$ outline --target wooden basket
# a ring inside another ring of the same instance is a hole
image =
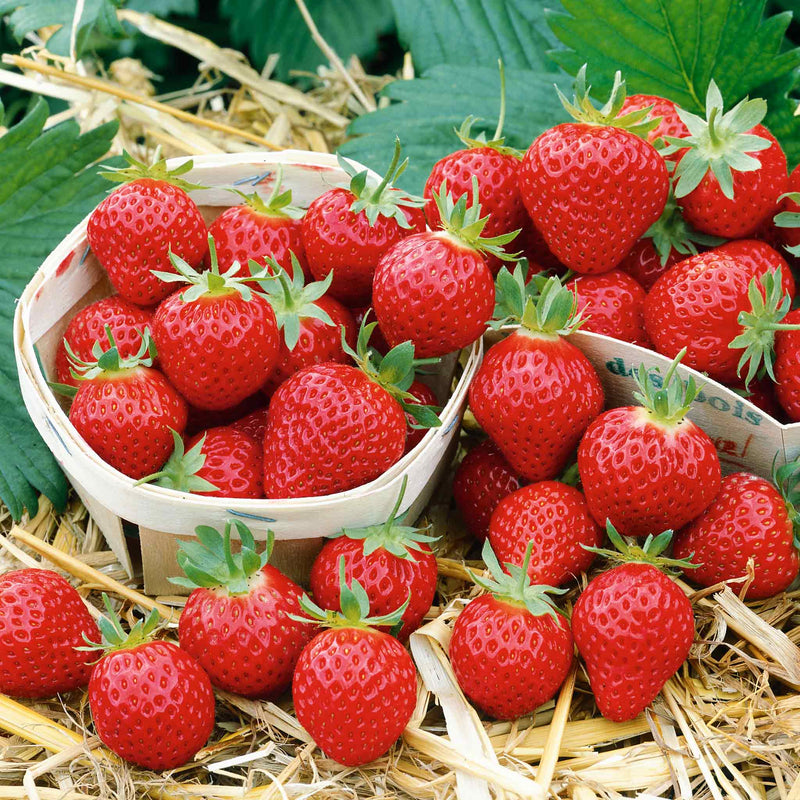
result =
[[[196,525],[205,524],[221,528],[231,516],[241,517],[261,540],[271,528],[277,537],[273,563],[296,580],[304,581],[323,538],[342,529],[385,521],[395,502],[404,476],[408,481],[403,506],[413,516],[421,512],[452,456],[470,382],[482,359],[482,342],[473,345],[457,384],[441,412],[442,426],[428,431],[420,443],[377,480],[355,489],[321,498],[273,500],[238,500],[181,493],[150,485],[135,486],[135,481],[112,468],[84,443],[46,381],[55,379],[55,352],[70,319],[82,308],[112,291],[105,272],[87,246],[85,218],[51,253],[26,288],[18,304],[14,322],[14,339],[21,391],[31,418],[129,575],[135,572],[122,521],[138,526],[145,588],[148,594],[174,594],[179,590],[167,579],[179,573],[175,557],[179,538],[192,538]],[[304,207],[327,189],[349,181],[333,155],[288,151],[277,154],[198,156],[187,179],[210,188],[191,192],[209,222],[233,202],[230,188],[269,193],[276,165],[282,165],[284,186],[293,190],[293,203]],[[450,386],[456,358],[443,359],[438,376],[439,397],[445,397]],[[176,158],[171,167],[184,161]]]

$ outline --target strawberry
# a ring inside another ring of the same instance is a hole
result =
[[[457,468],[453,482],[453,498],[470,532],[479,540],[483,541],[487,537],[491,515],[502,499],[519,488],[522,482],[520,477],[507,461],[495,443],[489,438],[468,451]]]
[[[190,159],[174,170],[168,170],[164,160],[157,160],[149,167],[124,153],[130,167],[102,173],[107,179],[126,182],[103,200],[91,214],[87,223],[87,236],[91,249],[106,271],[114,288],[125,300],[144,306],[155,305],[173,290],[153,274],[154,270],[173,271],[169,254],[173,253],[194,267],[199,267],[206,252],[207,229],[201,213],[186,191],[203,187],[184,181],[180,176],[191,170],[193,165]]]
[[[344,303],[357,305],[367,303],[371,295],[373,276],[379,259],[388,248],[405,237],[425,229],[424,200],[410,195],[394,186],[393,181],[404,171],[407,161],[399,164],[400,144],[396,138],[394,154],[386,175],[376,187],[365,169],[359,172],[352,164],[340,158],[340,166],[351,178],[349,186],[330,189],[312,201],[302,222],[302,234],[307,263],[315,279],[322,280],[333,270],[334,275],[330,293]]]
[[[250,436],[259,443],[263,442],[264,434],[266,428],[268,413],[268,406],[258,408],[235,421],[229,426]]]
[[[433,407],[438,406],[438,399],[432,388],[418,380],[414,379],[408,391],[412,395],[413,399],[409,399],[408,403]],[[427,428],[416,427],[417,423],[412,414],[406,413],[407,428],[406,445],[405,444],[404,454],[411,452],[421,441],[427,432]]]
[[[582,326],[583,330],[599,333],[644,347],[648,347],[649,343],[644,326],[644,310],[645,290],[631,277],[623,271],[616,269],[599,275],[580,275],[567,281],[566,286],[575,296],[578,312],[586,314],[586,320]]]
[[[775,339],[775,360],[774,367],[775,393],[780,405],[792,421],[800,423],[800,330],[777,331]],[[783,320],[783,324],[790,325],[800,325],[800,309],[788,313]]]
[[[623,558],[626,562],[594,577],[576,601],[571,621],[575,643],[585,663],[597,706],[604,717],[616,722],[631,720],[652,703],[666,682],[686,660],[694,638],[694,617],[690,602],[680,587],[661,570],[667,567],[686,567],[685,562],[659,557],[670,542],[672,531],[667,531],[654,538],[650,535],[641,548],[625,543],[609,521],[606,530],[621,553],[599,551],[612,557]]]
[[[71,352],[81,360],[86,361],[91,358],[94,342],[100,342],[101,349],[106,350],[105,327],[110,327],[121,357],[125,358],[134,355],[141,345],[141,338],[145,329],[152,326],[153,313],[149,310],[141,308],[117,295],[95,301],[77,313],[71,320],[56,352],[55,364],[57,381],[64,385],[78,387],[79,381],[72,374],[65,343],[69,345]]]
[[[699,516],[675,535],[673,550],[675,558],[691,558],[697,566],[688,577],[703,587],[746,576],[748,559],[754,561],[754,579],[747,587],[747,600],[765,599],[786,590],[800,572],[800,557],[796,543],[797,512],[792,501],[798,502],[798,463],[792,463],[775,469],[774,481],[781,489],[761,477],[743,472],[735,473],[723,478],[719,493],[708,508]]]
[[[142,479],[139,483],[149,483],[176,491],[203,494],[207,496],[257,499],[262,497],[263,455],[263,444],[246,433],[231,426],[220,426],[203,431],[190,438],[186,445],[178,434],[173,432],[174,450],[161,470]]]
[[[528,213],[553,253],[561,263],[581,274],[606,272],[617,266],[634,244],[662,214],[668,197],[669,178],[665,162],[651,144],[641,137],[654,128],[655,122],[644,122],[648,109],[642,109],[619,116],[625,99],[625,84],[617,72],[610,100],[601,110],[595,109],[588,97],[584,66],[576,77],[574,103],[569,103],[559,90],[561,102],[576,122],[558,125],[540,135],[528,148],[520,169],[520,191]]]
[[[423,530],[401,524],[398,516],[408,480],[404,477],[397,502],[385,523],[357,529],[344,529],[336,537],[328,539],[313,564],[310,576],[310,585],[314,599],[320,607],[341,612],[340,601],[338,567],[340,560],[344,559],[347,581],[357,580],[367,594],[371,614],[384,615],[398,608],[409,599],[401,618],[402,626],[396,635],[402,642],[420,626],[433,601],[437,582],[437,564],[429,544],[437,538],[426,535]]]
[[[644,536],[655,530],[677,529],[699,515],[711,502],[719,490],[721,477],[720,464],[713,442],[705,432],[685,416],[699,391],[692,376],[684,385],[676,371],[680,356],[673,361],[662,383],[654,375],[658,368],[647,370],[642,364],[634,375],[638,390],[633,396],[643,405],[613,408],[600,414],[588,427],[578,449],[578,466],[581,482],[590,512],[599,525],[609,520],[623,535]]]
[[[155,640],[152,636],[158,623],[158,612],[154,609],[146,620],[138,620],[126,635],[105,594],[103,598],[109,615],[98,620],[103,640],[84,649],[103,653],[92,672],[88,693],[90,709],[97,734],[102,742],[117,755],[134,764],[151,770],[168,770],[181,766],[191,759],[207,741],[214,726],[214,696],[208,675],[191,656],[172,642]]]
[[[322,281],[304,285],[304,275],[296,257],[291,252],[292,268],[291,276],[274,260],[268,257],[267,264],[270,275],[258,281],[275,314],[277,327],[282,334],[277,363],[262,388],[268,397],[289,377],[305,366],[328,362],[346,363],[350,360],[342,346],[342,329],[346,341],[351,347],[355,345],[357,333],[355,322],[349,310],[327,293],[332,279],[331,273]]]
[[[3,632],[0,642],[0,692],[16,697],[44,698],[83,687],[89,682],[92,666],[86,656],[74,648],[83,644],[84,637],[99,637],[98,628],[77,591],[62,577],[53,571],[33,568],[10,571],[0,576],[0,628]]]
[[[659,277],[684,256],[697,255],[697,245],[712,247],[722,244],[724,239],[697,232],[688,225],[683,216],[672,191],[670,191],[666,206],[661,216],[645,233],[619,264],[619,269],[629,274],[648,292]]]
[[[725,243],[715,248],[716,253],[731,256],[748,269],[752,274],[761,275],[768,271],[776,271],[780,269],[784,284],[784,289],[793,298],[796,291],[794,278],[785,258],[774,248],[767,243],[756,239],[740,239]]]
[[[94,362],[73,361],[76,370],[81,371],[81,381],[69,412],[69,420],[88,445],[109,465],[132,478],[139,479],[159,469],[167,459],[173,447],[172,431],[182,433],[187,423],[187,408],[184,399],[161,373],[151,367],[155,353],[148,332],[144,333],[139,351],[135,355],[125,359],[120,358],[111,330],[106,328],[110,348],[104,353],[99,342],[94,345]]]
[[[682,109],[677,112],[691,133],[685,138],[666,137],[671,147],[664,151],[666,155],[684,149],[675,171],[675,195],[688,222],[700,232],[731,238],[751,236],[772,212],[779,196],[785,191],[788,184],[786,156],[777,141],[763,125],[758,124],[766,113],[767,105],[763,99],[743,100],[725,114],[721,92],[712,79],[707,90],[705,120]]]
[[[192,589],[180,618],[179,629],[180,646],[196,660],[209,676],[215,687],[250,698],[276,698],[290,687],[294,668],[302,650],[315,633],[313,625],[292,619],[290,615],[300,613],[301,588],[268,563],[275,539],[269,532],[264,551],[259,555],[251,531],[239,519],[226,522],[223,536],[212,527],[200,526],[195,529],[199,541],[180,541],[177,559],[187,578],[170,579],[176,584]],[[234,553],[231,549],[232,527],[241,540],[241,551]]]
[[[680,350],[686,349],[685,364],[721,382],[733,382],[747,363],[747,382],[755,376],[762,364],[770,372],[775,328],[787,313],[795,288],[789,270],[771,270],[763,251],[776,252],[762,242],[732,243],[681,261],[658,279],[645,300],[645,325],[648,335],[656,350],[669,358],[675,357]],[[752,250],[752,257],[746,257],[744,250]]]
[[[501,105],[498,126],[491,140],[487,141],[484,133],[473,137],[471,130],[477,119],[470,116],[465,120],[457,134],[466,148],[453,152],[436,162],[425,184],[424,196],[427,201],[426,211],[431,229],[441,227],[442,218],[433,196],[445,182],[455,198],[471,193],[473,175],[477,178],[479,189],[478,197],[484,214],[489,217],[482,234],[488,238],[520,230],[528,223],[527,212],[520,196],[518,175],[522,153],[507,146],[501,134],[505,111],[505,84],[504,71],[501,65]],[[486,254],[486,263],[494,275],[502,265],[502,260],[491,254]]]
[[[249,260],[257,262],[259,268],[263,268],[266,257],[271,257],[293,276],[294,263],[293,256],[301,266],[304,260],[301,217],[304,211],[291,205],[292,197],[291,189],[281,192],[282,167],[278,164],[272,191],[265,200],[256,192],[249,195],[234,190],[245,203],[225,209],[209,227],[208,233],[214,238],[219,263],[227,270],[235,261],[241,265],[240,276],[247,276],[250,272]]]
[[[405,648],[393,637],[374,626],[396,626],[405,610],[405,604],[389,615],[370,617],[369,600],[363,587],[355,579],[349,587],[345,581],[345,565],[342,557],[339,563],[341,613],[322,610],[304,594],[299,603],[307,616],[331,627],[316,635],[302,652],[296,666],[292,684],[294,708],[298,721],[327,756],[346,766],[359,766],[373,761],[386,753],[408,724],[416,704],[416,671],[412,660]]]
[[[499,328],[510,322],[521,322],[516,330],[490,348],[469,389],[469,402],[476,419],[497,445],[514,470],[530,482],[555,478],[569,459],[589,423],[603,409],[604,395],[599,377],[585,355],[563,337],[579,325],[574,295],[553,276],[547,280],[537,302],[528,296],[522,269],[518,267],[513,276],[505,268],[499,273],[497,281],[499,299],[494,327]]]
[[[457,617],[449,646],[449,654],[454,673],[461,689],[481,710],[495,718],[513,720],[530,713],[554,696],[566,678],[573,661],[573,641],[569,625],[549,595],[560,591],[549,586],[531,585],[528,575],[533,542],[526,548],[522,565],[506,564],[507,571],[503,571],[487,540],[483,549],[483,558],[493,577],[482,577],[472,573],[473,580],[490,593],[472,600]]]
[[[511,493],[501,500],[491,517],[488,538],[497,557],[506,563],[520,565],[532,551],[533,558],[529,560],[528,575],[532,583],[558,586],[589,569],[594,559],[594,554],[586,547],[597,547],[603,542],[603,530],[592,517],[585,498],[578,489],[558,481],[542,481],[527,485]]]
[[[680,117],[677,105],[672,101],[662,97],[654,95],[634,94],[625,98],[621,111],[627,113],[644,109],[649,109],[644,121],[657,120],[657,124],[645,134],[647,141],[656,146],[659,139],[663,142],[666,137],[684,137],[689,135],[689,130]]]
[[[170,254],[177,274],[158,272],[158,277],[167,282],[188,283],[190,288],[175,292],[159,305],[154,316],[153,334],[159,353],[161,368],[180,392],[192,405],[202,409],[219,410],[230,408],[251,395],[264,383],[277,362],[279,350],[279,338],[274,312],[264,297],[252,291],[245,277],[237,276],[240,265],[236,264],[220,275],[213,238],[208,237],[212,269],[200,274],[183,260]]]
[[[431,408],[410,403],[413,397],[408,390],[413,380],[415,362],[412,345],[407,342],[390,351],[377,367],[366,345],[375,322],[361,327],[356,352],[343,345],[359,366],[330,363],[309,366],[300,370],[280,386],[271,399],[264,442],[264,491],[267,498],[308,497],[326,495],[347,490],[374,480],[402,457],[406,439],[406,412],[411,413],[423,426],[432,427],[442,424]]]
[[[491,254],[502,260],[512,260],[501,248],[513,239],[517,231],[489,238],[482,235],[489,217],[482,217],[477,177],[472,179],[472,204],[467,208],[467,194],[462,195],[454,205],[445,183],[434,197],[441,219],[441,230],[416,234],[401,241],[383,255],[376,269],[373,290],[373,303],[378,322],[388,342],[394,346],[409,339],[420,357],[437,357],[469,345],[481,336],[492,314],[495,299],[493,281],[484,254]]]

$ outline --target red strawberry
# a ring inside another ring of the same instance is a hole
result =
[[[440,194],[435,195],[442,226],[442,230],[413,235],[393,246],[381,259],[376,270],[373,289],[373,303],[378,322],[388,342],[394,346],[409,339],[420,358],[438,357],[471,344],[482,335],[491,316],[495,301],[492,275],[483,254],[492,254],[503,260],[513,259],[501,249],[516,235],[516,231],[491,238],[482,237],[488,217],[481,217],[481,206],[478,200],[478,181],[474,179],[471,205],[467,209],[467,195],[462,195],[455,206],[443,182]]]
[[[362,586],[354,579],[351,588],[346,585],[344,559],[340,559],[341,614],[323,611],[305,596],[300,601],[305,614],[332,627],[317,634],[302,652],[295,670],[292,687],[294,708],[298,721],[327,756],[346,766],[359,766],[373,761],[386,753],[408,724],[416,704],[416,672],[412,659],[398,640],[372,626],[397,625],[405,606],[390,615],[369,618],[369,602]]]
[[[264,406],[253,411],[230,424],[232,427],[250,436],[258,442],[262,444],[267,423],[268,413],[268,407]]]
[[[522,482],[520,477],[503,456],[499,448],[490,438],[468,451],[456,471],[453,483],[453,496],[457,506],[470,532],[481,541],[487,537],[491,515],[502,499],[519,488]]]
[[[346,579],[351,582],[356,579],[368,594],[370,613],[378,615],[388,614],[408,602],[402,617],[402,627],[396,634],[402,642],[420,626],[433,601],[437,582],[437,563],[429,544],[437,538],[428,536],[420,529],[400,524],[398,516],[406,486],[404,477],[397,503],[385,523],[358,529],[344,529],[337,537],[327,540],[311,568],[310,585],[315,602],[324,609],[342,611],[340,604],[338,565],[344,558]]]
[[[350,187],[330,189],[312,202],[302,222],[303,240],[307,262],[314,277],[321,281],[333,270],[332,295],[344,303],[363,304],[369,301],[375,269],[381,256],[395,243],[412,234],[425,229],[424,200],[410,195],[393,186],[393,182],[405,167],[407,160],[399,165],[400,145],[396,139],[394,155],[385,177],[376,187],[365,171],[358,172],[347,160],[340,159],[340,165],[351,178]]]
[[[438,406],[438,399],[432,388],[418,380],[414,380],[408,390],[414,399],[409,399],[408,403],[433,407]],[[414,427],[417,423],[413,416],[407,413],[406,418],[408,426],[404,454],[411,452],[421,441],[427,432],[427,428]]]
[[[291,254],[293,263],[292,278],[274,260],[268,259],[267,265],[272,275],[259,281],[275,314],[277,326],[282,333],[277,363],[261,389],[270,397],[281,383],[305,366],[327,362],[348,363],[350,359],[343,349],[343,327],[345,340],[352,348],[356,344],[357,329],[350,311],[327,293],[331,283],[331,273],[323,281],[304,285],[304,275],[295,257]]]
[[[707,373],[712,379],[732,383],[748,362],[748,382],[754,377],[762,362],[771,370],[774,324],[779,323],[788,310],[795,285],[788,270],[771,271],[763,251],[775,252],[764,243],[752,241],[747,243],[732,243],[681,261],[660,277],[649,293],[645,302],[645,326],[650,339],[657,351],[673,359],[681,349],[686,349],[685,365]],[[744,250],[752,250],[752,258],[745,257]]]
[[[256,261],[260,270],[264,265],[266,257],[274,258],[291,276],[294,268],[291,253],[302,266],[304,259],[301,217],[304,213],[301,209],[291,206],[292,194],[291,189],[281,193],[282,167],[278,165],[273,189],[268,198],[264,199],[256,192],[250,195],[237,192],[245,203],[227,208],[210,226],[208,232],[214,239],[219,263],[227,270],[235,261],[241,265],[240,276],[250,275],[250,260]]]
[[[686,660],[694,638],[694,617],[690,602],[678,585],[661,571],[660,566],[682,566],[686,563],[658,558],[670,541],[671,531],[649,539],[641,548],[628,546],[608,522],[608,534],[628,562],[596,576],[578,598],[573,611],[571,623],[574,640],[585,663],[597,706],[604,717],[616,722],[631,720],[652,703],[666,682]]]
[[[290,615],[300,613],[301,588],[268,563],[275,538],[269,533],[264,553],[257,554],[253,535],[241,521],[226,522],[224,537],[211,527],[199,526],[196,530],[199,541],[179,542],[178,563],[189,578],[172,579],[175,583],[192,589],[179,622],[180,646],[196,660],[217,687],[246,697],[274,699],[290,687],[294,668],[302,650],[315,633],[312,624],[295,621]],[[233,525],[241,541],[241,552],[231,552],[231,529]]]
[[[127,181],[101,202],[90,216],[87,225],[87,237],[92,250],[108,274],[113,287],[126,300],[144,306],[153,305],[167,296],[173,289],[153,275],[154,270],[174,272],[169,256],[170,252],[195,267],[200,265],[206,250],[207,229],[200,211],[186,191],[203,187],[188,183],[179,177],[193,168],[190,160],[173,170],[167,170],[166,162],[161,160],[148,167],[125,153],[131,167],[104,173],[110,180]]]
[[[89,688],[89,704],[96,731],[103,744],[124,759],[147,769],[158,770],[174,769],[186,763],[205,745],[214,726],[214,696],[208,676],[193,658],[172,642],[152,640],[152,634],[158,622],[158,614],[154,609],[146,621],[139,620],[127,635],[104,594],[109,617],[100,619],[102,641],[95,647],[106,652],[93,668]]]
[[[676,137],[684,137],[689,135],[689,130],[680,117],[676,104],[668,99],[655,95],[635,94],[626,97],[622,107],[622,113],[628,113],[648,108],[648,113],[645,118],[646,122],[660,117],[655,127],[648,131],[646,137],[647,141],[655,145],[658,139],[664,140],[667,136]]]
[[[357,352],[350,351],[359,367],[330,363],[305,367],[282,384],[271,398],[264,444],[264,489],[267,498],[307,497],[327,495],[360,486],[377,478],[403,455],[406,437],[406,412],[411,413],[422,424],[431,427],[442,424],[433,411],[426,406],[412,405],[408,389],[413,379],[413,347],[408,342],[389,352],[377,368],[366,346],[375,322],[361,327]]]
[[[192,405],[203,409],[220,410],[232,407],[251,395],[264,383],[277,362],[279,347],[279,338],[274,312],[264,297],[252,291],[243,278],[237,275],[237,264],[220,275],[213,239],[209,238],[212,266],[208,272],[198,273],[178,257],[170,256],[178,274],[157,273],[164,281],[190,284],[189,288],[174,293],[159,305],[154,318],[153,335],[158,349],[161,368],[180,392]]]
[[[498,719],[516,719],[533,711],[554,696],[566,678],[573,661],[573,642],[569,624],[555,606],[549,594],[559,591],[548,586],[531,585],[528,577],[532,543],[526,549],[522,565],[506,564],[507,572],[502,569],[487,541],[483,550],[483,558],[494,579],[472,575],[477,584],[490,592],[471,601],[457,618],[449,645],[449,654],[454,673],[462,690],[481,710]]]
[[[772,212],[778,198],[786,189],[788,182],[786,157],[778,142],[764,126],[757,124],[767,111],[767,104],[763,99],[743,100],[727,113],[723,113],[723,99],[713,79],[709,85],[706,98],[706,120],[681,109],[679,115],[689,129],[691,136],[684,138],[670,138],[671,150],[686,149],[675,169],[675,193],[687,221],[700,232],[737,239],[752,235]]]
[[[603,273],[617,266],[634,244],[660,216],[665,207],[669,189],[669,177],[664,160],[650,143],[640,137],[656,126],[642,121],[647,114],[645,108],[619,117],[625,98],[625,84],[617,72],[610,101],[599,111],[590,104],[583,67],[576,78],[574,103],[570,104],[559,92],[563,105],[576,121],[559,125],[541,134],[530,146],[520,167],[520,191],[528,213],[549,247],[560,262],[579,273]]]
[[[66,341],[74,355],[83,361],[88,361],[92,356],[92,350],[95,342],[99,342],[102,349],[107,350],[105,331],[106,325],[111,329],[121,357],[125,358],[133,355],[138,351],[145,328],[152,327],[153,311],[141,308],[116,295],[93,302],[80,311],[71,319],[63,338],[58,347],[55,360],[56,376],[59,383],[76,387],[80,382],[73,377],[65,345]]]
[[[676,372],[680,358],[676,358],[657,390],[653,374],[657,369],[646,370],[643,364],[634,375],[639,392],[634,395],[643,405],[616,408],[603,412],[589,425],[578,449],[578,465],[581,482],[591,515],[602,525],[608,520],[624,535],[645,536],[656,530],[677,529],[699,515],[711,502],[719,490],[721,476],[719,459],[713,443],[707,434],[685,416],[699,390],[691,376],[685,386]]]
[[[436,229],[442,227],[442,218],[434,197],[444,182],[454,197],[471,194],[473,175],[477,178],[479,190],[478,196],[483,214],[489,217],[483,230],[483,236],[490,238],[522,229],[529,221],[520,195],[518,175],[522,153],[505,145],[501,134],[502,124],[500,123],[492,139],[487,142],[484,133],[474,138],[471,133],[472,125],[478,120],[468,116],[457,135],[466,148],[449,154],[436,162],[425,184],[424,196],[427,201],[426,211],[431,228]],[[486,254],[487,265],[494,275],[502,265],[502,260],[491,254]],[[502,107],[500,116],[501,122],[505,114]],[[504,91],[501,104],[504,106]]]
[[[576,297],[578,311],[585,313],[586,319],[582,327],[583,330],[599,333],[644,347],[649,347],[649,342],[644,326],[644,312],[645,290],[631,277],[623,271],[615,269],[600,275],[588,275],[578,276],[568,281],[566,286]]]
[[[499,311],[506,316],[492,324],[498,326],[513,321],[520,321],[522,326],[490,348],[470,387],[469,402],[476,419],[497,445],[513,468],[530,481],[552,479],[561,472],[589,423],[603,409],[604,395],[599,377],[585,355],[563,337],[577,326],[574,296],[554,276],[547,280],[536,304],[527,296],[522,270],[518,268],[512,277],[505,269],[498,274]]]
[[[84,644],[84,637],[99,638],[98,628],[77,591],[63,578],[53,571],[41,569],[19,569],[0,576],[0,677],[0,692],[16,697],[43,698],[82,687],[88,683],[92,670],[91,659],[74,648]]]
[[[263,447],[262,442],[231,426],[220,426],[203,431],[190,438],[187,445],[178,434],[174,433],[174,450],[165,465],[157,472],[146,477],[141,481],[182,492],[190,492],[207,496],[257,499],[263,497]]]
[[[172,431],[182,433],[187,423],[187,407],[183,398],[159,371],[151,368],[154,351],[149,335],[145,333],[138,354],[126,359],[120,359],[111,331],[106,329],[110,347],[104,354],[98,342],[95,346],[95,362],[74,362],[82,372],[82,379],[69,411],[70,421],[89,446],[108,464],[128,476],[139,479],[159,469],[167,459],[173,448]]]
[[[777,331],[775,339],[775,361],[774,365],[775,391],[777,399],[783,409],[793,422],[800,422],[800,330]],[[782,322],[787,325],[800,325],[800,308],[788,313]]]
[[[603,530],[592,518],[585,498],[578,489],[557,481],[542,481],[525,486],[506,496],[497,506],[491,518],[488,537],[495,554],[505,563],[521,565],[532,547],[533,557],[528,566],[528,575],[532,583],[558,586],[589,569],[594,559],[594,553],[585,547],[599,547],[603,540]]]
[[[697,255],[697,244],[712,247],[723,243],[723,239],[694,231],[686,222],[671,191],[664,211],[659,219],[650,227],[619,264],[619,269],[629,274],[648,292],[660,276],[685,256]]]
[[[715,252],[732,257],[747,268],[754,275],[762,275],[769,271],[781,270],[785,290],[793,298],[796,291],[794,278],[785,258],[775,249],[765,242],[754,239],[740,239],[725,243],[715,248]]]
[[[747,589],[747,599],[754,600],[770,597],[788,588],[800,572],[800,557],[794,540],[797,513],[789,498],[796,488],[798,463],[776,469],[775,480],[785,493],[763,478],[743,472],[732,474],[723,478],[719,493],[708,508],[699,516],[675,535],[673,551],[675,558],[691,558],[696,567],[687,575],[703,587],[746,576],[748,559],[754,560],[754,579]]]

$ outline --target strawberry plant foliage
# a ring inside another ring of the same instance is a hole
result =
[[[800,67],[800,48],[785,47],[785,32],[792,18],[789,12],[764,17],[765,0],[742,2],[738,0],[561,0],[566,13],[555,11],[546,12],[552,30],[566,49],[553,51],[550,56],[572,75],[587,62],[595,91],[601,94],[610,88],[616,70],[622,70],[630,92],[665,96],[691,112],[702,112],[709,80],[715,80],[727,102],[734,104],[747,95],[754,97],[768,96],[770,111],[764,123],[792,150],[795,163],[800,157],[797,132],[800,125],[795,119],[793,135],[789,118],[795,104],[786,96],[794,82],[792,73]],[[602,19],[602,32],[597,21]]]
[[[29,419],[19,392],[12,339],[12,322],[16,301],[27,282],[48,254],[79,220],[100,201],[108,184],[86,167],[107,153],[117,123],[110,123],[81,135],[77,125],[71,120],[42,132],[48,113],[47,105],[40,99],[24,119],[9,129],[0,139],[0,247],[4,255],[0,283],[0,497],[17,519],[25,508],[35,514],[39,492],[43,492],[59,507],[66,502],[67,484],[57,464]]]

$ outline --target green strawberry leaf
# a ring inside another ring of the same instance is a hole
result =
[[[293,70],[314,71],[321,65],[329,63],[312,38],[294,0],[220,0],[220,14],[229,20],[230,33],[237,46],[247,45],[252,62],[261,68],[270,54],[281,54],[273,75],[278,80],[288,80]],[[373,55],[378,49],[380,36],[391,32],[394,28],[390,0],[348,0],[345,11],[340,3],[323,0],[306,0],[307,8],[322,36],[344,62],[354,53],[362,59]]]
[[[415,67],[421,73],[439,64],[494,67],[501,57],[507,69],[523,69],[556,71],[557,67],[546,51],[558,43],[545,23],[543,9],[558,6],[553,0],[421,0],[392,0],[400,41],[412,54]]]
[[[26,509],[33,514],[38,508],[38,493],[43,493],[59,508],[65,506],[68,486],[60,468],[29,419],[19,391],[12,338],[12,322],[16,301],[30,278],[48,254],[82,217],[86,215],[104,196],[109,185],[88,167],[107,152],[117,127],[114,121],[81,135],[76,122],[68,121],[42,132],[48,116],[48,107],[40,98],[24,119],[9,129],[0,140],[0,250],[4,255],[0,281],[0,497],[17,520]]]
[[[69,54],[77,0],[0,0],[0,15],[9,14],[8,20],[15,38],[21,43],[26,34],[44,27],[58,25],[62,26],[47,40],[47,48],[55,54],[65,56]],[[127,35],[117,17],[118,0],[86,0],[77,24],[76,41],[76,51],[78,58],[99,41],[117,40]]]
[[[554,33],[567,49],[551,51],[551,58],[573,75],[586,63],[594,92],[600,97],[611,88],[615,72],[621,69],[629,94],[640,93],[665,96],[692,112],[703,112],[706,89],[712,78],[716,81],[728,108],[746,96],[767,98],[771,107],[765,123],[789,151],[793,164],[800,158],[800,119],[791,119],[797,104],[789,98],[800,62],[800,48],[788,47],[784,35],[793,16],[788,11],[764,18],[765,0],[650,0],[561,0],[566,12],[547,11],[547,19]],[[602,36],[597,22],[602,19]]]
[[[483,67],[440,65],[430,69],[419,79],[389,83],[382,95],[398,102],[358,118],[350,125],[349,132],[354,138],[342,145],[339,152],[368,166],[381,167],[385,162],[387,152],[391,152],[397,130],[401,132],[404,152],[409,158],[409,166],[396,183],[402,188],[420,195],[434,164],[445,155],[464,147],[454,132],[469,114],[482,118],[477,126],[492,135],[497,124],[500,88],[499,74],[496,65]],[[507,145],[525,149],[539,133],[565,120],[566,116],[553,85],[554,80],[563,91],[570,91],[572,81],[562,74],[515,69],[506,71],[507,105],[504,133]]]

